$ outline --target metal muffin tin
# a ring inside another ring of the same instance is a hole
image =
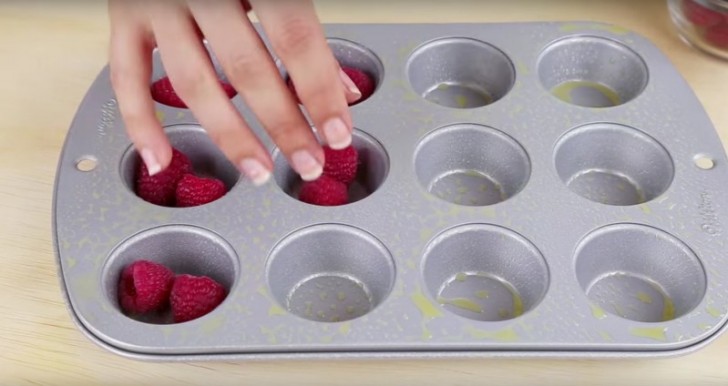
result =
[[[231,189],[225,197],[208,205],[182,209],[159,207],[137,198],[131,189],[134,167],[139,161],[125,132],[106,68],[88,91],[72,124],[59,162],[54,201],[54,235],[62,286],[76,324],[91,340],[120,355],[147,360],[213,360],[287,358],[594,357],[667,356],[691,352],[710,342],[724,330],[728,305],[728,268],[723,220],[728,218],[726,156],[721,141],[696,96],[670,62],[652,43],[632,32],[610,24],[570,23],[325,25],[332,49],[342,63],[370,70],[378,80],[375,95],[351,108],[356,129],[354,142],[361,154],[360,174],[352,189],[352,204],[336,207],[312,206],[294,199],[299,181],[238,95],[233,100],[276,158],[275,178],[266,186],[256,189],[225,159],[187,109],[155,106],[173,144],[191,157],[197,170],[221,177]],[[228,287],[229,297],[209,315],[186,323],[170,324],[162,320],[134,320],[122,314],[116,302],[116,282],[124,265],[141,258],[163,262],[178,273],[207,274]],[[155,53],[155,79],[165,73]]]

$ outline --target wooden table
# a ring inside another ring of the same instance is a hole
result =
[[[73,326],[62,300],[51,241],[51,199],[56,164],[68,126],[83,95],[107,60],[108,28],[105,2],[74,2],[62,1],[10,2],[0,2],[0,120],[0,385],[38,384],[49,385],[123,384],[152,385],[175,384],[239,385],[243,384],[358,385],[371,384],[446,385],[479,384],[602,385],[633,384],[637,385],[728,384],[728,335],[693,355],[665,360],[596,361],[518,360],[385,361],[155,364],[132,361],[112,354],[91,343]],[[728,138],[728,109],[726,103],[728,64],[691,50],[678,39],[671,28],[664,1],[507,1],[360,1],[318,1],[323,22],[442,22],[568,20],[591,20],[618,23],[650,38],[669,56],[694,89],[719,130],[724,144]]]

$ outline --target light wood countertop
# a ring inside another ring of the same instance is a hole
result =
[[[36,1],[0,2],[0,223],[0,385],[38,385],[134,384],[138,385],[195,384],[362,385],[366,384],[449,385],[481,384],[600,385],[635,384],[644,385],[728,385],[728,367],[725,363],[728,335],[693,355],[663,360],[501,360],[286,362],[157,364],[132,361],[100,349],[74,327],[63,302],[53,254],[51,227],[51,202],[56,163],[69,125],[85,92],[107,61],[108,27],[105,2]],[[726,103],[728,64],[690,49],[680,41],[671,28],[665,1],[509,1],[318,1],[323,22],[487,22],[557,20],[589,20],[616,23],[645,35],[667,54],[694,89],[726,144],[728,139],[728,109]]]

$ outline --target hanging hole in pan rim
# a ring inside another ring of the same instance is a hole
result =
[[[694,164],[700,169],[705,170],[711,170],[717,165],[714,159],[708,155],[704,154],[697,154],[693,159]]]
[[[88,172],[92,171],[96,169],[98,165],[98,160],[93,156],[87,155],[78,159],[75,164],[76,169],[82,172]]]

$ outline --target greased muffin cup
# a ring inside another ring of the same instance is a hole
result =
[[[335,206],[312,205],[297,199],[302,184],[238,94],[230,97],[275,159],[274,176],[266,186],[254,188],[219,151],[188,109],[156,103],[157,114],[175,147],[187,156],[194,172],[222,180],[227,193],[210,203],[191,207],[157,206],[137,196],[134,187],[139,158],[127,137],[106,67],[91,86],[72,123],[59,163],[54,197],[53,230],[62,288],[77,327],[100,346],[125,357],[156,361],[281,359],[286,358],[594,357],[659,357],[689,353],[705,346],[724,331],[728,306],[728,265],[724,264],[726,241],[723,219],[728,215],[726,155],[715,129],[690,87],[662,53],[645,38],[618,26],[583,22],[555,23],[325,25],[329,41],[340,63],[366,71],[375,84],[373,95],[351,107],[359,166],[346,204]],[[118,300],[120,275],[127,265],[143,259],[162,265],[178,275],[207,276],[224,288],[226,298],[201,317],[175,324],[167,311],[143,319],[124,312]],[[155,52],[152,82],[162,78],[165,72]]]

